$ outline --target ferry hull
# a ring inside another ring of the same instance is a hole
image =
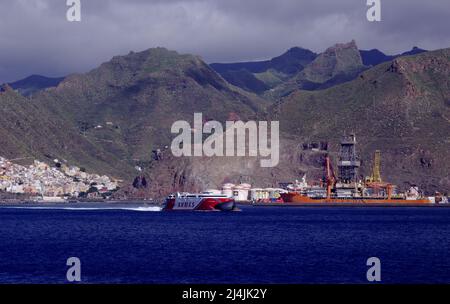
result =
[[[167,198],[164,206],[163,210],[168,211],[224,211],[231,211],[235,209],[235,203],[234,199],[230,198],[201,198]]]
[[[224,202],[220,203],[215,206],[215,209],[222,211],[232,211],[234,210],[236,206],[235,207],[235,202],[234,200],[230,200],[232,201]]]

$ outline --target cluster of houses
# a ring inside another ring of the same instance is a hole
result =
[[[110,193],[118,188],[118,183],[112,180],[107,176],[102,176],[95,174],[90,174],[79,168],[74,166],[70,167],[59,163],[57,159],[54,166],[35,160],[33,164],[29,166],[24,166],[16,164],[4,158],[0,157],[0,191],[18,194],[26,194],[44,197],[80,197],[95,198],[107,193]]]

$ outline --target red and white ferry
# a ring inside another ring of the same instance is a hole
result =
[[[206,191],[202,193],[177,193],[169,195],[166,199],[164,205],[163,210],[171,210],[204,211],[231,211],[235,209],[235,203],[234,199],[226,195],[213,193],[213,192]]]

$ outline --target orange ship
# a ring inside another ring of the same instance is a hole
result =
[[[341,149],[338,162],[339,178],[336,178],[329,155],[325,159],[325,177],[321,186],[308,186],[304,176],[302,182],[288,186],[289,192],[280,194],[285,205],[343,205],[360,206],[369,205],[378,206],[382,205],[391,206],[420,206],[433,205],[430,199],[422,195],[417,187],[413,187],[405,193],[397,193],[395,185],[388,183],[382,181],[380,171],[381,162],[380,151],[376,151],[372,171],[372,175],[363,182],[357,180],[360,161],[356,152],[356,138],[354,134],[349,136],[345,136],[341,142]]]
[[[280,194],[285,204],[295,204],[314,205],[318,204],[329,205],[381,205],[403,205],[407,206],[424,205],[432,205],[430,199],[425,197],[421,198],[410,199],[396,198],[390,198],[359,197],[339,198],[335,197],[323,198],[313,198],[299,193],[293,192],[286,193],[282,193]]]

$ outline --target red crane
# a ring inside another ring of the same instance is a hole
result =
[[[331,189],[335,186],[336,180],[336,178],[331,162],[330,158],[327,154],[326,159],[326,174],[325,178],[327,187],[327,199],[330,199],[331,197]]]

